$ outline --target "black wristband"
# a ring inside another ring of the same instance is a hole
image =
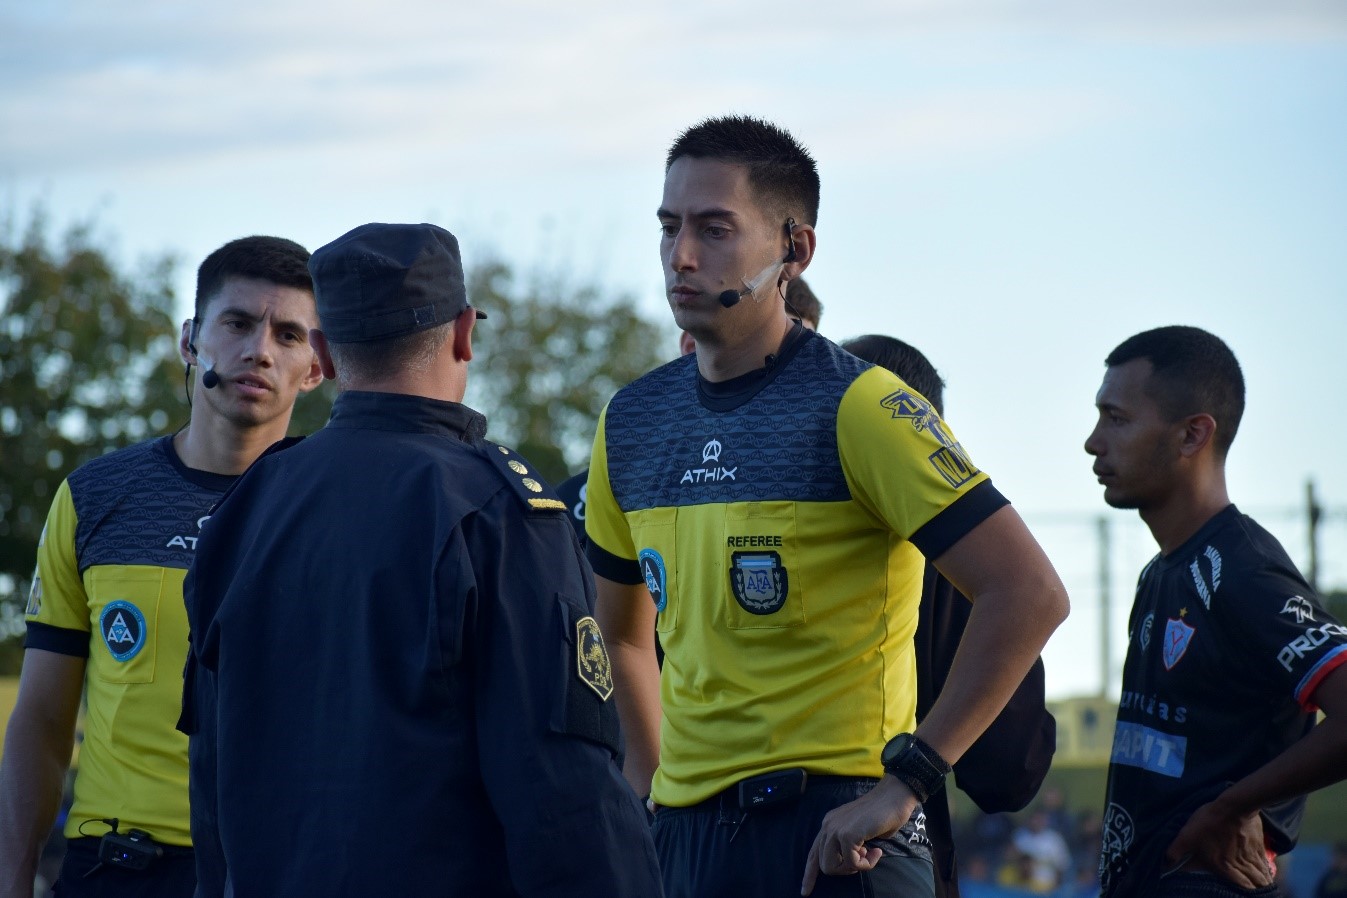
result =
[[[913,791],[919,802],[925,803],[933,793],[939,790],[951,768],[933,748],[913,734],[906,733],[897,735],[887,743],[881,753],[881,762],[886,772],[905,784]]]

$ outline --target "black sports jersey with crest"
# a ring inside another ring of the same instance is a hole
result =
[[[1276,539],[1232,505],[1215,516],[1178,550],[1152,560],[1141,573],[1131,617],[1129,643],[1110,766],[1100,874],[1108,898],[1148,894],[1170,843],[1194,810],[1304,737],[1314,724],[1313,692],[1331,670],[1347,661],[1347,629],[1331,618]],[[1304,797],[1263,809],[1263,822],[1269,848],[1280,855],[1295,846],[1304,807]]]

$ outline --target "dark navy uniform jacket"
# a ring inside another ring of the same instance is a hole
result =
[[[613,762],[619,742],[609,660],[593,617],[594,589],[561,503],[516,454],[483,440],[486,420],[466,406],[397,394],[346,392],[339,396],[327,427],[297,445],[263,457],[244,475],[204,526],[185,590],[192,635],[182,724],[192,735],[193,836],[201,844],[202,895],[507,895],[659,896],[658,867],[644,811]]]

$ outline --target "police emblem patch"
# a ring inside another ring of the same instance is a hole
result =
[[[603,701],[607,701],[613,691],[612,667],[599,626],[593,617],[587,616],[576,621],[576,637],[577,673],[579,679],[592,689]]]
[[[665,565],[663,559],[657,551],[651,548],[643,548],[638,555],[638,563],[646,585],[658,612],[663,612],[667,605],[667,578]]]
[[[126,662],[138,654],[145,644],[146,634],[146,626],[144,616],[136,606],[126,600],[116,600],[106,605],[100,616],[100,633],[112,657],[119,662]]]
[[[1168,619],[1166,626],[1162,651],[1163,662],[1166,670],[1172,670],[1186,653],[1196,629],[1188,624],[1182,619],[1187,610],[1181,610],[1179,619]]]
[[[772,551],[732,552],[730,572],[731,589],[740,606],[752,614],[763,615],[775,613],[783,607],[788,594],[788,571],[782,564],[779,553]]]

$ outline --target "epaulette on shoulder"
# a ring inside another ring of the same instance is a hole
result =
[[[566,511],[567,507],[552,488],[532,470],[522,456],[509,448],[484,440],[487,454],[498,468],[507,482],[511,485],[520,501],[532,511]]]

